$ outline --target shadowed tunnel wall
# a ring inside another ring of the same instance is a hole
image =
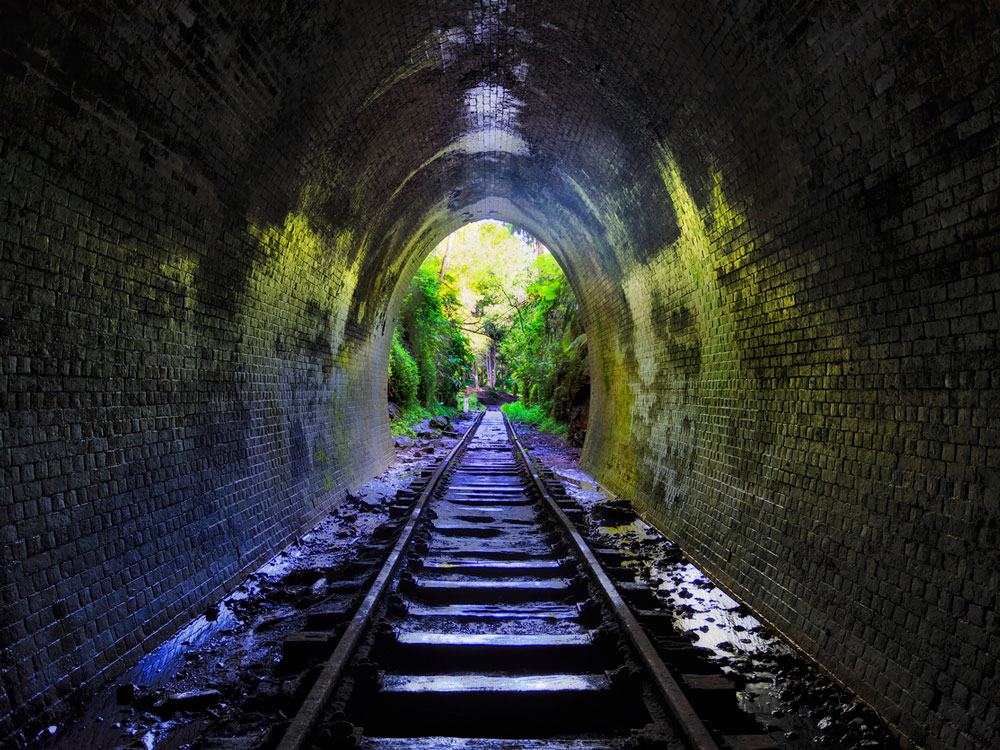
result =
[[[0,738],[14,744],[122,670],[391,459],[384,392],[389,335],[403,285],[438,240],[467,221],[490,217],[516,222],[538,236],[563,264],[581,300],[591,351],[592,405],[584,462],[598,477],[630,500],[736,595],[752,605],[910,737],[931,747],[995,745],[998,737],[1000,438],[998,195],[997,13],[993,2],[573,2],[386,2],[181,0],[157,4],[5,2],[0,39],[0,326],[0,561]]]

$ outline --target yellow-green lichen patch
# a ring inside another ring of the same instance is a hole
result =
[[[638,455],[636,468],[642,488],[634,497],[641,509],[663,522],[678,503],[683,503],[729,471],[716,457],[728,453],[718,442],[733,436],[721,425],[741,423],[745,418],[746,404],[753,400],[753,384],[741,379],[736,321],[718,278],[719,237],[740,221],[725,199],[721,176],[714,173],[711,199],[704,209],[699,209],[672,156],[664,150],[660,169],[679,227],[679,237],[643,263],[632,265],[621,282],[635,325],[634,345],[636,369],[632,376],[632,429],[643,441],[659,443],[665,449]]]
[[[354,254],[349,230],[332,234],[318,230],[303,211],[289,213],[280,225],[250,223],[246,232],[257,248],[237,322],[244,335],[239,351],[248,375],[244,386],[251,401],[263,400],[271,406],[257,414],[251,427],[260,441],[271,444],[281,460],[277,470],[282,473],[291,471],[292,443],[297,443],[299,471],[319,471],[324,495],[344,480],[338,475],[342,467],[350,464],[345,445],[360,440],[348,437],[357,426],[344,423],[340,416],[349,412],[340,395],[361,392],[370,375],[356,339],[348,339],[346,331],[350,301],[357,285],[359,259],[352,266],[343,262]],[[298,482],[301,478],[289,476],[286,481]],[[281,361],[280,373],[271,366]]]
[[[602,416],[598,424],[590,426],[597,430],[596,434],[589,431],[583,453],[582,464],[596,476],[602,476],[609,487],[627,496],[633,496],[636,477],[636,457],[633,440],[632,428],[634,393],[634,380],[626,363],[628,359],[621,350],[611,351],[606,347],[602,350],[591,350],[590,360],[592,391],[592,409],[600,408]]]

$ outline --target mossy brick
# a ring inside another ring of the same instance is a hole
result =
[[[278,18],[261,2],[203,1],[191,10],[149,4],[135,11],[97,3],[86,25],[51,3],[22,3],[2,42],[4,128],[0,140],[0,475],[7,522],[0,645],[11,656],[0,693],[0,741],[45,725],[93,687],[111,679],[391,458],[384,383],[393,321],[409,277],[436,242],[467,221],[491,217],[518,223],[550,247],[577,291],[588,336],[593,389],[585,464],[697,559],[717,580],[802,646],[895,725],[930,747],[998,744],[995,708],[979,722],[976,707],[996,705],[995,580],[962,585],[978,562],[997,570],[997,332],[1000,297],[997,57],[990,3],[890,2],[861,7],[830,0],[765,13],[764,3],[613,4],[415,2],[405,17],[375,12],[371,3],[314,1]],[[43,624],[57,606],[81,617],[58,638]],[[950,693],[926,687],[945,674]]]

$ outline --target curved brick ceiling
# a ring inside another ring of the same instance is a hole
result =
[[[539,237],[565,266],[584,307],[593,386],[585,464],[686,548],[706,569],[874,705],[900,731],[931,746],[996,745],[998,510],[997,363],[998,30],[992,1],[772,2],[265,1],[191,0],[138,4],[37,1],[5,9],[0,35],[3,78],[0,141],[3,401],[0,499],[8,516],[2,570],[0,727],[39,725],[95,683],[110,679],[352,488],[385,467],[391,453],[384,402],[387,354],[395,305],[412,272],[440,238],[468,221],[490,217],[516,222]]]

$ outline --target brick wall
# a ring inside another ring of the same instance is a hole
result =
[[[155,69],[154,60],[173,43],[127,19],[109,40],[85,31],[85,14],[47,17],[39,10],[23,20],[36,37],[4,55],[0,236],[0,318],[3,330],[0,364],[0,528],[0,642],[3,672],[0,696],[0,746],[19,745],[91,687],[113,677],[221,594],[241,571],[262,561],[338,499],[385,466],[391,451],[384,404],[386,363],[382,334],[351,319],[351,241],[293,202],[272,171],[283,152],[265,144],[250,163],[241,152],[249,135],[221,116],[227,91],[246,69],[199,95],[196,71]],[[242,96],[260,92],[261,80],[247,77]],[[162,28],[185,29],[175,18]],[[130,84],[143,66],[152,72]],[[261,101],[261,116],[276,103]]]
[[[901,733],[929,747],[993,747],[1000,741],[1000,650],[997,591],[1000,466],[998,339],[1000,308],[997,65],[981,56],[998,31],[981,6],[897,4],[860,11],[827,2],[784,39],[788,18],[761,16],[755,31],[763,42],[726,92],[740,120],[727,123],[712,115],[710,96],[676,128],[700,128],[702,142],[690,150],[665,153],[659,162],[681,225],[681,237],[641,262],[623,262],[622,279],[633,327],[622,335],[608,326],[601,347],[620,353],[617,363],[595,357],[593,365],[609,374],[599,398],[626,405],[629,418],[594,419],[586,454],[589,465],[677,541],[724,585],[754,607],[884,715]],[[708,87],[704,72],[693,72],[692,88]],[[624,376],[628,387],[607,385]]]
[[[553,249],[579,292],[591,347],[593,393],[586,462],[710,570],[916,741],[935,747],[997,744],[998,397],[997,22],[989,2],[776,3],[494,3],[441,0],[283,3],[198,0],[132,8],[42,0],[7,9],[0,32],[0,323],[0,506],[4,537],[0,599],[0,739],[63,714],[78,696],[121,670],[388,458],[384,400],[388,332],[407,277],[440,238],[467,221],[489,217],[516,221]]]

